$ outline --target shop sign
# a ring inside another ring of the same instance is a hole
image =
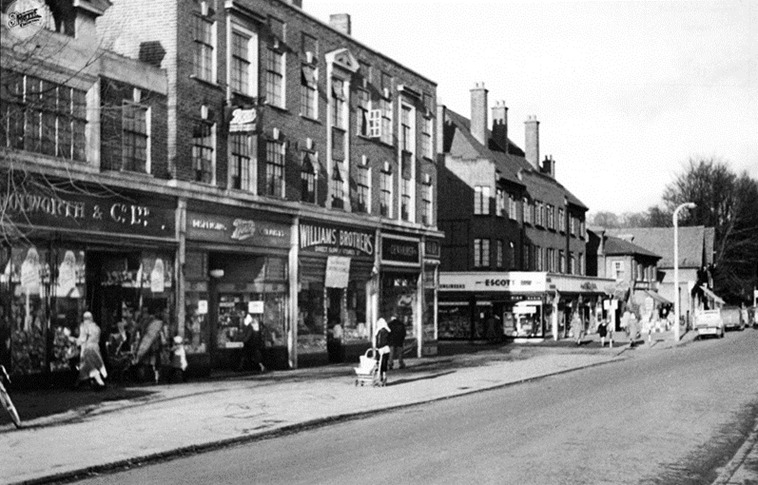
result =
[[[55,228],[115,233],[122,235],[169,237],[175,237],[174,209],[160,207],[129,198],[112,195],[96,195],[72,193],[58,193],[52,190],[48,194],[25,190],[14,190],[0,193],[0,213],[7,214],[14,223],[26,226],[39,226]]]
[[[374,256],[374,233],[319,224],[306,224],[299,225],[299,246],[301,251],[346,256]]]
[[[256,129],[256,123],[258,118],[258,114],[255,108],[246,109],[238,107],[231,110],[229,125],[229,133],[250,132],[254,132]]]
[[[326,273],[324,286],[328,288],[347,288],[349,279],[351,257],[339,256],[329,256],[327,259]]]
[[[441,246],[439,241],[435,240],[427,239],[425,242],[425,257],[433,259],[439,259],[441,255]]]
[[[522,272],[480,273],[444,273],[440,273],[440,282],[439,287],[440,291],[489,292],[517,293],[524,292],[545,292],[547,285],[544,273]]]
[[[256,300],[254,301],[249,301],[248,304],[248,313],[253,314],[263,314],[264,312],[264,302],[261,300]]]
[[[382,261],[387,262],[393,262],[419,264],[419,242],[410,240],[392,238],[383,236],[382,239]]]
[[[219,215],[188,212],[187,217],[187,239],[268,247],[289,248],[291,231],[289,225],[267,221],[255,220],[245,218]]]

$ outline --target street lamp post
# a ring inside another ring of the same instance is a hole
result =
[[[678,218],[680,210],[687,208],[691,209],[696,207],[696,203],[688,202],[679,205],[673,212],[674,238],[674,274],[675,308],[674,337],[675,343],[679,342],[680,338],[680,301],[679,276],[678,271],[679,267],[678,244]]]

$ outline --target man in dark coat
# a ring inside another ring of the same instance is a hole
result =
[[[243,320],[242,337],[243,348],[238,371],[250,370],[252,368],[254,359],[254,348],[255,344],[254,339],[254,332],[252,324],[253,320],[251,315],[247,314]]]
[[[400,321],[396,315],[393,315],[388,325],[390,330],[389,341],[390,346],[389,369],[393,368],[395,359],[398,359],[399,363],[399,368],[405,368],[405,365],[403,355],[403,348],[406,335],[406,328],[404,323]]]

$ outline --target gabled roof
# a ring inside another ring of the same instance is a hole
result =
[[[484,158],[492,160],[501,174],[502,178],[517,184],[530,188],[529,176],[534,176],[558,188],[570,204],[574,205],[586,210],[589,209],[567,189],[555,179],[535,169],[524,157],[524,151],[508,138],[508,154],[498,144],[493,142],[491,130],[487,130],[488,147],[483,145],[472,134],[470,130],[470,120],[451,110],[445,109],[446,115],[456,131],[445,134],[443,152],[450,152],[454,156],[462,156],[466,158]],[[460,150],[460,153],[452,153],[451,148]]]
[[[633,243],[617,237],[605,235],[603,254],[610,255],[639,255],[657,258],[661,260],[661,256],[655,253]]]
[[[707,228],[703,226],[678,227],[679,257],[679,267],[701,268],[713,263],[713,250],[715,234],[714,228]],[[635,244],[655,253],[662,255],[662,259],[659,263],[660,267],[673,268],[674,239],[673,228],[630,228],[608,229],[606,233],[623,239],[630,240]]]

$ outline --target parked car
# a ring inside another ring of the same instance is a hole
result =
[[[744,330],[746,323],[743,317],[743,313],[740,307],[734,306],[726,306],[721,308],[721,316],[725,329],[739,329],[740,331]]]
[[[723,338],[725,334],[724,322],[722,318],[720,309],[713,309],[711,310],[704,310],[695,314],[695,319],[694,328],[697,333],[696,337],[698,339],[704,335],[714,335]]]

